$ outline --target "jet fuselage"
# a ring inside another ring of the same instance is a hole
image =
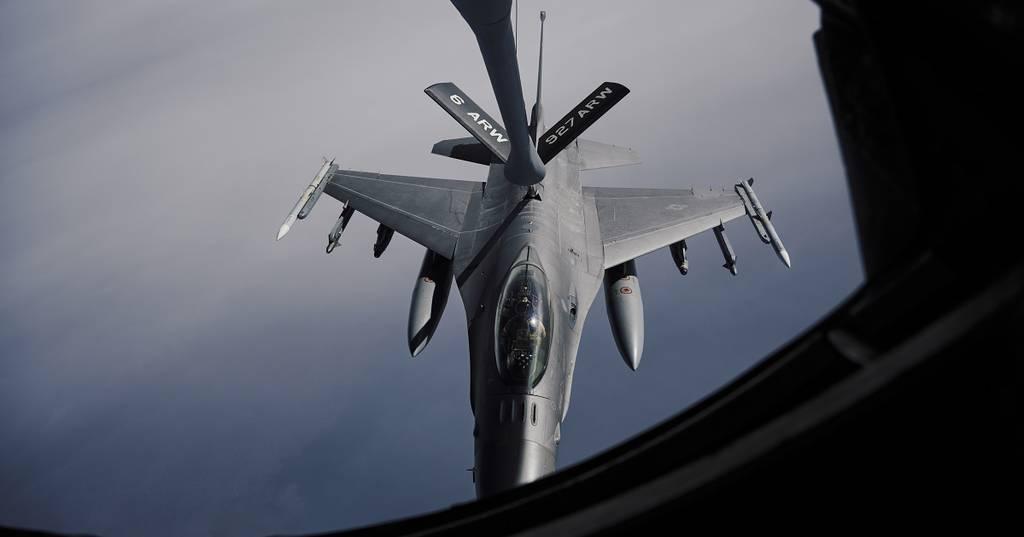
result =
[[[476,206],[469,206],[454,261],[456,279],[468,320],[471,376],[471,404],[475,418],[475,481],[479,497],[534,480],[554,471],[561,424],[567,410],[574,367],[584,319],[601,284],[602,262],[599,236],[590,238],[597,244],[588,244],[585,204],[573,147],[548,163],[545,177],[531,197],[531,189],[506,180],[504,166],[492,163],[484,192]]]

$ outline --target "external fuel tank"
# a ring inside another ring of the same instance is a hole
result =
[[[606,303],[609,320],[617,347],[627,366],[636,371],[642,355],[644,340],[643,302],[636,270],[635,261],[631,260],[605,270],[604,283]]]
[[[408,327],[408,341],[411,354],[414,358],[426,347],[438,324],[446,306],[453,276],[451,261],[432,251],[427,249],[413,290]]]

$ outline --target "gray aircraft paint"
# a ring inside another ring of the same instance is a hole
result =
[[[788,267],[788,256],[749,184],[739,184],[732,190],[685,190],[583,187],[580,178],[582,169],[638,163],[635,152],[596,142],[579,143],[577,137],[630,91],[619,83],[604,82],[544,134],[537,131],[542,122],[540,76],[532,125],[527,125],[509,19],[509,0],[467,3],[452,0],[476,35],[509,136],[501,126],[453,83],[438,83],[424,91],[493,154],[485,183],[370,173],[333,169],[326,187],[321,186],[325,163],[278,231],[278,240],[287,232],[299,207],[307,213],[316,200],[308,194],[319,189],[379,222],[378,237],[398,231],[452,263],[441,271],[430,266],[432,257],[428,252],[413,294],[409,325],[409,349],[414,356],[424,349],[444,308],[443,292],[452,272],[464,304],[469,335],[470,401],[474,414],[475,464],[473,470],[478,496],[486,496],[541,477],[555,470],[561,423],[567,412],[580,337],[590,307],[604,280],[609,317],[616,344],[627,366],[636,371],[642,356],[644,337],[642,294],[633,259],[712,228],[726,256],[726,268],[736,276],[736,259],[724,235],[723,223],[748,213],[758,233],[770,228],[771,241]],[[344,212],[329,237],[328,253],[339,240],[335,231],[346,218]],[[457,144],[450,140],[437,143],[434,151],[451,152]],[[442,284],[424,274],[431,271],[444,273]],[[542,156],[526,133],[535,132]],[[374,247],[375,258],[382,254],[381,238]],[[527,380],[517,378],[524,367]]]

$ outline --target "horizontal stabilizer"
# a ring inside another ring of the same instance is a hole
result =
[[[633,149],[580,138],[577,142],[577,158],[581,170],[587,170],[639,164],[641,160],[637,152]]]
[[[629,89],[620,84],[612,82],[605,82],[595,90],[555,124],[537,140],[537,148],[539,156],[544,163],[548,162],[564,149],[609,109],[629,93]]]
[[[494,162],[498,162],[492,151],[472,137],[467,137],[463,138],[449,139],[439,141],[432,147],[432,153],[460,160],[484,165],[488,165]]]
[[[423,91],[436,102],[482,144],[486,147],[502,162],[507,162],[510,150],[509,138],[504,128],[455,85],[449,81],[430,86]]]

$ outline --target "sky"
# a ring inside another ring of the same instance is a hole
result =
[[[249,535],[327,531],[408,516],[473,500],[473,450],[465,319],[456,288],[435,337],[420,357],[409,359],[406,336],[409,300],[424,249],[397,235],[381,260],[371,256],[376,224],[357,214],[334,254],[324,255],[325,237],[340,207],[328,197],[281,242],[274,241],[279,224],[327,155],[349,169],[470,180],[484,179],[485,168],[429,154],[434,141],[466,135],[421,89],[451,80],[497,117],[496,105],[472,33],[447,1],[303,2],[98,1],[0,3],[0,312],[0,524],[107,535]],[[857,288],[863,279],[842,165],[812,43],[819,10],[807,0],[673,2],[521,1],[520,60],[527,96],[535,83],[538,9],[547,9],[544,107],[557,118],[604,80],[622,82],[632,92],[586,133],[588,138],[635,148],[645,160],[641,166],[586,172],[588,185],[653,187],[728,186],[750,175],[794,261],[788,271],[743,218],[726,227],[738,257],[739,276],[730,277],[710,233],[690,239],[690,274],[680,277],[665,250],[637,260],[647,319],[645,354],[637,372],[631,372],[616,352],[600,294],[587,319],[559,454],[562,469],[615,445],[685,409],[802,332]]]

